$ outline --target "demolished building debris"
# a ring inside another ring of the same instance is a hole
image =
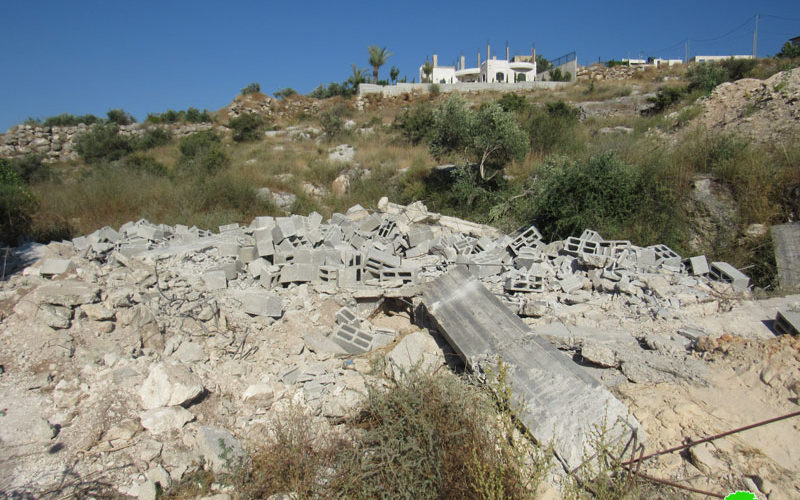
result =
[[[171,481],[178,481],[210,451],[206,436],[223,436],[232,448],[264,431],[260,427],[282,409],[298,403],[320,419],[339,419],[356,406],[374,373],[366,356],[386,352],[387,369],[395,379],[420,360],[429,368],[442,365],[453,349],[470,369],[482,370],[500,356],[511,369],[512,392],[525,404],[521,420],[542,443],[553,439],[562,463],[573,467],[582,455],[586,432],[603,414],[633,430],[640,427],[621,402],[606,389],[624,381],[703,380],[703,368],[687,349],[711,327],[691,319],[724,311],[732,297],[747,288],[746,277],[728,265],[699,258],[684,259],[666,246],[639,247],[626,241],[609,241],[591,230],[562,241],[544,242],[535,226],[505,236],[493,228],[429,212],[421,202],[402,207],[382,199],[376,212],[357,206],[324,222],[320,215],[255,218],[247,227],[229,223],[215,232],[179,225],[171,226],[140,220],[41,248],[39,260],[19,274],[2,290],[3,320],[0,324],[0,360],[5,371],[0,381],[0,408],[9,401],[29,409],[31,425],[48,426],[36,439],[1,457],[18,463],[0,474],[1,483],[11,487],[54,482],[79,453],[96,453],[76,466],[85,475],[124,463],[118,449],[142,470],[120,470],[114,481],[125,494],[149,488],[153,470],[166,470]],[[411,314],[405,323],[393,324],[381,314],[399,304]],[[66,451],[41,454],[41,444],[58,441]],[[0,440],[13,431],[9,419],[0,419]],[[424,315],[407,307],[413,300],[426,306]],[[430,334],[445,338],[449,346],[433,342]]]

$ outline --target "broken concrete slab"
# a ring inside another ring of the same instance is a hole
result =
[[[276,318],[280,318],[283,313],[282,301],[278,296],[273,293],[264,291],[249,291],[238,296],[242,303],[243,311],[248,314],[255,316],[266,316]]]
[[[779,283],[781,288],[785,290],[796,290],[800,289],[800,222],[795,222],[786,224],[776,225],[770,228],[772,238],[775,250],[774,252],[777,266]]]
[[[800,334],[800,311],[784,310],[779,310],[774,323],[774,329],[780,334],[785,334],[796,335]]]
[[[36,295],[40,298],[42,303],[72,307],[90,303],[96,303],[99,299],[99,288],[92,284],[76,280],[65,280],[49,283],[41,286],[36,289]]]
[[[40,269],[40,274],[43,276],[52,276],[66,273],[72,271],[75,267],[73,262],[69,259],[57,259],[52,258],[48,259],[45,259]]]
[[[456,268],[423,287],[422,305],[429,318],[453,348],[472,370],[494,370],[499,358],[507,366],[514,400],[521,407],[518,416],[537,441],[544,443],[552,442],[557,456],[569,471],[580,464],[585,451],[590,445],[590,435],[595,426],[604,425],[616,436],[637,432],[641,442],[645,437],[640,425],[629,413],[626,407],[596,380],[580,367],[554,348],[545,338],[531,333],[526,325],[464,268]]]

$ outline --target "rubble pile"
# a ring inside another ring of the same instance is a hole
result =
[[[122,493],[147,498],[201,466],[217,470],[244,456],[246,447],[258,441],[274,419],[295,406],[303,408],[325,426],[335,426],[360,400],[368,384],[401,374],[417,364],[432,370],[458,357],[442,338],[412,322],[422,286],[454,269],[465,269],[536,333],[594,372],[608,387],[622,381],[703,380],[702,362],[687,349],[704,331],[691,318],[724,312],[736,295],[746,291],[749,279],[730,265],[697,257],[686,260],[665,246],[638,247],[626,241],[608,241],[593,231],[547,244],[534,226],[504,236],[493,228],[429,212],[421,202],[401,207],[383,198],[375,213],[357,206],[324,222],[320,215],[255,218],[249,226],[225,225],[216,233],[192,227],[159,225],[142,220],[40,248],[41,258],[5,284],[0,295],[0,408],[7,408],[0,422],[0,460],[9,465],[0,471],[0,491],[35,491],[63,480],[68,468],[77,488],[89,478],[104,476]]]

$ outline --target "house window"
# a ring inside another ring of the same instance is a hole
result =
[[[516,81],[519,82],[525,82],[526,80],[526,75],[523,73],[518,73],[516,76]]]
[[[505,81],[504,80],[504,74],[500,72],[496,73],[496,81],[501,82]]]

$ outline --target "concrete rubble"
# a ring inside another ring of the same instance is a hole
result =
[[[258,438],[280,414],[298,405],[324,425],[333,425],[361,401],[367,384],[382,378],[369,359],[384,357],[385,375],[397,379],[413,367],[434,371],[459,354],[468,368],[479,370],[500,355],[514,368],[513,387],[529,405],[522,419],[543,442],[555,436],[561,461],[573,466],[580,457],[583,431],[606,409],[635,429],[636,421],[607,389],[623,381],[703,380],[703,366],[690,350],[698,337],[715,331],[713,320],[729,310],[748,286],[746,276],[725,263],[683,258],[665,246],[638,247],[626,241],[609,241],[591,230],[562,241],[545,242],[534,226],[506,236],[493,228],[430,212],[420,201],[404,207],[382,199],[376,212],[357,206],[326,221],[319,215],[256,218],[248,225],[230,224],[213,231],[136,221],[37,249],[37,260],[5,283],[0,294],[0,408],[26,408],[27,420],[0,419],[2,439],[24,427],[33,438],[13,449],[0,447],[0,460],[16,464],[0,472],[3,491],[33,491],[59,480],[78,455],[82,456],[73,470],[79,477],[108,472],[121,492],[152,492],[156,483],[181,481],[197,465],[219,470],[220,441],[229,460],[240,460],[246,443]],[[439,317],[433,296],[457,296],[475,289],[492,310],[469,309]],[[450,323],[459,321],[473,333],[468,347],[455,337]],[[506,338],[493,335],[489,324],[503,319],[514,333]],[[389,322],[397,309],[410,313],[404,325]],[[426,316],[410,308],[411,302],[426,304]],[[542,361],[535,371],[523,358]],[[433,326],[421,317],[434,317]]]

